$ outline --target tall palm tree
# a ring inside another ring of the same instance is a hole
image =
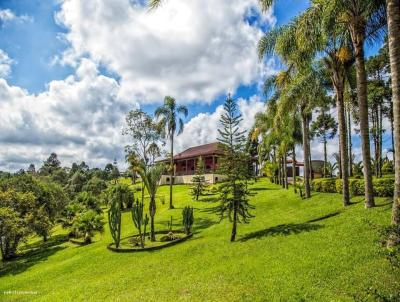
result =
[[[357,92],[359,104],[359,116],[361,140],[364,170],[365,192],[365,207],[368,208],[375,206],[373,194],[372,174],[370,148],[368,110],[367,91],[367,77],[365,65],[365,60],[364,45],[367,40],[372,40],[380,35],[385,23],[384,0],[332,0],[323,0],[326,11],[334,21],[341,23],[346,26],[350,34],[354,50],[356,67],[357,85]]]
[[[164,104],[155,110],[155,115],[159,120],[159,127],[163,130],[163,134],[170,139],[170,163],[169,167],[170,177],[170,189],[169,208],[172,209],[174,208],[172,200],[173,189],[174,169],[173,157],[174,147],[174,138],[175,134],[179,135],[183,132],[184,126],[183,120],[178,115],[182,115],[187,118],[188,112],[187,107],[182,105],[178,106],[175,99],[167,95],[164,100]]]
[[[292,25],[295,29],[298,46],[302,51],[310,56],[319,56],[324,55],[322,60],[325,66],[331,80],[331,84],[335,93],[338,114],[339,134],[339,143],[340,165],[339,169],[343,184],[343,202],[344,206],[349,205],[350,200],[348,180],[349,169],[348,164],[347,133],[344,100],[345,82],[347,71],[353,63],[350,43],[346,27],[332,19],[330,14],[325,7],[325,0],[320,1],[312,1],[311,6],[293,21]]]
[[[156,210],[156,204],[155,200],[161,177],[165,167],[163,165],[159,164],[147,167],[147,166],[142,164],[137,170],[140,175],[150,197],[149,209],[150,219],[150,226],[151,224],[150,233],[150,238],[153,242],[156,240],[155,235],[154,221]]]
[[[305,194],[306,198],[310,197],[310,170],[311,166],[310,157],[310,143],[309,126],[312,110],[316,107],[322,96],[324,90],[316,72],[312,65],[312,61],[314,56],[310,56],[309,51],[303,49],[302,44],[307,43],[305,39],[301,44],[297,39],[298,35],[296,24],[293,21],[287,25],[275,28],[265,34],[258,43],[258,53],[260,58],[273,54],[278,55],[281,59],[288,67],[283,81],[286,85],[280,97],[280,113],[284,113],[290,111],[298,110],[302,118],[303,150],[304,152],[304,176]]]
[[[394,148],[395,150],[394,154],[395,168],[395,181],[394,198],[392,214],[392,225],[400,225],[400,200],[399,202],[400,194],[400,34],[399,36],[400,28],[400,2],[397,0],[386,0],[386,5],[388,29],[388,38],[389,54],[392,84],[392,97],[393,109],[394,131],[394,139],[395,144]]]

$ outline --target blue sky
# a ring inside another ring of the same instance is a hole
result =
[[[123,146],[129,142],[121,134],[125,112],[138,106],[151,114],[160,103],[164,95],[172,93],[180,103],[185,103],[189,109],[185,133],[177,141],[178,152],[189,146],[215,140],[219,107],[228,91],[241,101],[241,110],[245,117],[244,127],[251,127],[255,113],[263,108],[263,96],[259,88],[263,78],[279,69],[279,62],[272,60],[261,64],[256,57],[255,48],[261,32],[285,23],[308,6],[308,1],[291,0],[278,2],[271,11],[261,17],[255,0],[224,0],[217,3],[212,0],[192,0],[184,3],[174,0],[170,0],[155,12],[144,11],[139,0],[102,0],[97,2],[72,0],[1,0],[0,7],[0,50],[7,55],[5,65],[10,71],[0,77],[0,95],[4,95],[0,110],[8,110],[7,119],[2,126],[5,133],[0,139],[0,143],[8,147],[0,155],[0,169],[11,170],[27,166],[31,161],[38,165],[51,152],[56,151],[66,164],[76,161],[84,160],[95,166],[101,166],[115,157],[123,163]],[[367,55],[375,53],[379,46],[367,48]],[[316,144],[316,157],[321,154]],[[216,6],[214,11],[206,8],[210,6]],[[225,11],[223,15],[218,14],[218,10]]]
[[[10,24],[4,24],[0,29],[0,48],[7,52],[17,63],[13,67],[12,76],[8,79],[11,84],[22,87],[33,93],[38,93],[44,91],[47,83],[53,80],[60,80],[74,72],[70,65],[53,64],[53,58],[61,53],[68,48],[68,43],[61,38],[60,34],[66,33],[67,29],[63,26],[57,23],[55,19],[55,12],[60,10],[60,1],[54,0],[2,0],[0,3],[0,9],[9,9],[19,16],[24,15],[30,16],[34,19],[29,22],[18,22]],[[294,16],[303,10],[308,7],[308,1],[291,0],[287,1],[278,1],[274,8],[274,13],[278,25],[286,23]],[[190,106],[190,118],[201,112],[213,112],[217,106],[221,104],[224,99],[224,94],[218,97],[210,104],[196,103]],[[249,98],[251,96],[259,93],[256,83],[251,85],[241,85],[235,92],[235,97]],[[152,112],[157,105],[145,105],[144,109]],[[103,69],[103,73],[107,73],[107,70]],[[264,29],[268,29],[268,24]]]

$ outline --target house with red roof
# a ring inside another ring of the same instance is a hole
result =
[[[202,145],[189,148],[180,153],[176,154],[173,158],[174,162],[174,184],[189,184],[194,176],[197,162],[200,157],[202,157],[204,163],[205,173],[204,175],[207,182],[212,184],[225,179],[224,175],[219,175],[217,172],[219,159],[222,153],[218,142]],[[161,184],[169,184],[171,180],[169,175],[163,175],[161,179]],[[169,163],[168,158],[162,161],[168,163]]]

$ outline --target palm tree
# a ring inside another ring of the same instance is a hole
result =
[[[155,200],[161,177],[165,167],[161,164],[159,164],[148,167],[142,164],[137,170],[140,175],[150,197],[149,209],[150,219],[150,238],[153,242],[156,240],[155,235],[154,223],[154,219],[156,211],[156,204]]]
[[[389,54],[391,74],[392,84],[392,97],[393,109],[394,131],[394,139],[395,144],[394,148],[395,150],[394,154],[395,168],[395,183],[394,198],[392,214],[392,224],[397,226],[400,225],[400,203],[399,199],[400,195],[400,38],[399,34],[400,30],[400,2],[397,0],[386,0],[386,5],[388,28],[388,36]]]
[[[326,67],[326,72],[322,68],[320,71],[322,75],[328,73],[331,81],[330,85],[332,86],[335,93],[338,115],[339,133],[340,175],[343,180],[343,202],[344,206],[348,206],[350,197],[349,193],[348,176],[349,172],[348,163],[347,134],[345,115],[344,97],[345,81],[347,72],[353,63],[353,59],[351,53],[351,47],[346,28],[340,23],[332,21],[330,13],[322,4],[327,4],[323,1],[315,2],[302,14],[293,20],[292,25],[295,29],[298,47],[305,54],[312,57],[323,54],[324,56],[322,61]],[[320,77],[324,80],[326,78]]]
[[[170,176],[170,196],[169,205],[170,209],[173,209],[172,196],[173,184],[174,172],[173,153],[174,141],[174,137],[177,131],[177,135],[181,134],[183,130],[184,126],[183,121],[179,116],[180,114],[187,118],[188,112],[187,107],[182,105],[177,106],[175,99],[167,95],[164,100],[164,104],[155,110],[155,116],[159,119],[159,126],[163,131],[164,135],[170,139],[170,164],[169,168]]]
[[[324,5],[328,13],[334,21],[341,23],[348,29],[352,42],[354,50],[356,66],[357,86],[357,92],[359,104],[359,116],[361,140],[364,170],[365,192],[365,207],[368,208],[375,206],[373,194],[372,176],[369,132],[368,111],[367,90],[367,77],[365,63],[364,45],[367,40],[372,40],[380,35],[385,23],[384,0],[332,0],[325,0]]]
[[[311,58],[299,48],[296,42],[296,29],[292,23],[272,30],[264,35],[259,42],[258,48],[258,52],[260,59],[267,55],[275,54],[280,56],[283,61],[288,65],[288,69],[279,75],[278,81],[282,90],[279,96],[280,101],[279,104],[278,114],[284,115],[289,112],[299,111],[302,118],[303,150],[304,152],[304,175],[305,197],[308,198],[311,196],[310,177],[310,157],[309,124],[311,120],[311,114],[313,109],[317,104],[322,92],[320,83],[317,78],[315,70],[311,66]]]

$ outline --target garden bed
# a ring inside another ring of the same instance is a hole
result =
[[[180,238],[170,241],[161,241],[156,237],[157,240],[155,242],[151,242],[146,236],[146,241],[144,249],[137,245],[133,247],[129,240],[137,237],[138,235],[129,236],[121,239],[120,244],[118,248],[115,247],[115,243],[111,243],[106,247],[111,251],[121,253],[130,253],[135,252],[150,251],[157,250],[172,246],[180,243],[185,241],[193,236],[193,233],[188,235],[182,231],[178,230],[173,230],[173,234],[180,236]],[[164,235],[169,233],[169,231],[159,231],[154,233],[157,235]]]

